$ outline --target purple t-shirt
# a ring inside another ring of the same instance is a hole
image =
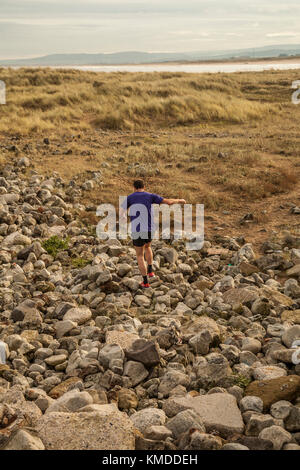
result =
[[[152,204],[161,204],[164,198],[156,194],[145,192],[141,192],[137,191],[126,198],[121,207],[126,210],[129,209],[129,214],[131,222],[131,228],[133,233],[141,233],[153,232],[155,231],[154,216]],[[145,206],[140,208],[139,205]]]

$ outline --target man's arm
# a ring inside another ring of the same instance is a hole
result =
[[[175,204],[186,204],[186,201],[183,199],[167,199],[165,197],[161,203],[162,204],[172,205]]]

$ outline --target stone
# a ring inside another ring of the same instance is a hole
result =
[[[216,393],[212,394],[193,397],[187,394],[185,397],[173,397],[166,401],[163,408],[168,416],[173,416],[186,409],[193,409],[202,419],[206,429],[209,432],[218,431],[222,437],[228,437],[235,434],[241,434],[244,429],[244,425],[241,413],[237,405],[236,398],[230,394],[224,393]]]
[[[281,320],[284,322],[292,323],[295,324],[300,325],[300,309],[296,309],[298,310],[285,310],[281,315]]]
[[[300,325],[295,325],[291,327],[286,329],[283,334],[282,337],[282,342],[289,348],[291,348],[293,344],[296,340],[300,340]]]
[[[145,437],[152,440],[163,441],[164,441],[168,438],[172,437],[172,431],[165,426],[159,425],[151,425],[148,430],[145,431]]]
[[[274,305],[275,306],[280,306],[289,307],[293,305],[294,301],[289,297],[265,285],[260,290],[261,296],[266,298],[271,301]]]
[[[222,450],[236,451],[240,451],[249,450],[249,448],[241,444],[237,443],[226,443],[222,448]]]
[[[219,450],[222,448],[222,440],[220,437],[204,433],[194,429],[190,437],[190,441],[188,445],[184,450],[202,450],[206,451]]]
[[[90,404],[78,409],[79,410],[75,410],[75,412],[83,413],[98,412],[98,411],[102,413],[106,412],[110,412],[115,410],[116,408],[115,403],[107,404],[109,403],[101,403],[103,404],[96,403],[92,403],[94,404]]]
[[[52,367],[54,367],[66,361],[67,357],[67,355],[65,354],[61,354],[59,355],[54,355],[45,359],[46,364],[47,364]]]
[[[236,304],[245,304],[251,302],[252,302],[257,299],[258,294],[256,290],[252,290],[249,288],[234,288],[226,291],[223,295],[223,299],[224,303],[229,304],[233,306]]]
[[[142,363],[132,361],[128,361],[125,365],[123,373],[124,376],[128,376],[130,379],[133,387],[134,387],[143,381],[149,374],[147,370]]]
[[[158,253],[162,255],[168,263],[173,264],[177,261],[178,255],[177,251],[173,248],[164,248],[160,250],[159,251]]]
[[[286,275],[292,277],[297,276],[295,277],[299,277],[300,275],[300,265],[299,263],[297,264],[291,268],[286,271]]]
[[[179,302],[176,307],[173,314],[181,316],[182,315],[189,315],[193,313],[193,310],[184,303],[183,302]]]
[[[292,438],[291,434],[279,426],[274,425],[267,428],[263,429],[260,433],[258,437],[261,439],[265,439],[271,441],[273,445],[273,449],[276,450],[281,450],[284,444],[290,443],[292,439]]]
[[[143,363],[145,367],[152,367],[160,363],[160,356],[158,348],[156,343],[152,341],[148,341],[140,339],[135,341],[132,345],[132,349],[126,351],[125,353],[127,358],[134,361]]]
[[[160,382],[160,384],[158,390],[159,393],[164,396],[168,396],[171,390],[178,386],[178,385],[182,385],[186,387],[188,386],[190,382],[190,378],[185,374],[179,371],[173,370],[168,370],[163,376]]]
[[[77,377],[70,377],[70,378],[62,382],[53,388],[49,391],[49,396],[54,399],[56,399],[60,397],[65,394],[69,390],[77,385],[81,385],[82,387],[82,379],[81,379]]]
[[[134,428],[132,422],[127,416],[116,409],[111,409],[104,408],[103,411],[69,413],[55,412],[44,415],[37,424],[36,429],[44,445],[46,450],[135,450],[135,441]],[[108,405],[101,405],[105,407]]]
[[[256,315],[267,316],[270,314],[271,310],[271,306],[268,300],[269,299],[262,298],[258,298],[253,302],[251,306],[251,310],[254,316]]]
[[[139,336],[136,334],[124,331],[112,330],[110,330],[106,332],[106,344],[116,344],[120,346],[123,350],[131,349],[135,341],[139,339]]]
[[[123,365],[123,361],[125,356],[123,349],[117,344],[105,344],[103,348],[99,351],[99,354],[98,359],[100,364],[107,368],[111,367],[113,361],[116,360],[121,360]]]
[[[191,334],[196,335],[204,330],[208,330],[212,337],[212,341],[215,345],[219,342],[220,338],[220,329],[216,321],[209,317],[205,315],[186,323],[182,329],[185,334]]]
[[[300,287],[296,279],[290,279],[286,281],[284,285],[284,294],[289,297],[296,299],[300,297]]]
[[[242,346],[241,350],[244,351],[248,351],[254,353],[252,354],[256,354],[260,352],[261,348],[261,343],[257,339],[249,337],[245,337],[242,342]]]
[[[283,450],[290,450],[295,451],[295,450],[299,451],[300,450],[300,446],[296,444],[290,443],[283,445]]]
[[[122,389],[118,391],[118,406],[120,410],[123,410],[136,409],[138,405],[138,399],[135,392],[132,390],[124,388],[122,388]]]
[[[209,330],[205,330],[190,338],[189,343],[192,347],[195,353],[195,354],[204,355],[208,354],[210,347],[211,342],[212,344],[212,336]]]
[[[35,403],[27,401],[16,401],[8,400],[4,397],[2,402],[10,405],[11,409],[15,411],[19,416],[22,416],[24,425],[30,427],[34,427],[42,414],[41,410],[39,408]]]
[[[163,410],[155,408],[150,407],[139,411],[133,414],[130,418],[135,428],[139,430],[142,434],[146,434],[148,429],[152,426],[160,426],[165,425],[166,420],[166,416]]]
[[[17,231],[12,233],[5,237],[3,241],[1,243],[3,248],[4,247],[10,247],[14,245],[21,245],[25,246],[31,244],[31,239],[28,237]]]
[[[91,396],[88,392],[81,392],[77,390],[72,390],[67,392],[56,400],[47,408],[46,413],[59,412],[74,412],[88,405],[93,403],[93,400]]]
[[[249,351],[243,351],[240,353],[240,357],[239,357],[241,365],[243,362],[249,366],[250,366],[256,362],[257,362],[257,358],[256,355]]]
[[[97,287],[98,286],[104,286],[104,285],[112,280],[112,276],[109,270],[104,270],[106,271],[101,272],[98,276],[96,280]]]
[[[66,321],[60,321],[55,324],[56,333],[56,337],[59,339],[61,338],[71,331],[72,329],[77,327],[77,323],[74,322],[69,320],[64,320]]]
[[[257,437],[251,436],[243,436],[239,438],[238,437],[237,444],[239,444],[245,446],[250,450],[273,450],[273,444],[271,441]]]
[[[264,429],[269,427],[275,424],[275,422],[271,415],[266,414],[266,415],[261,414],[257,413],[253,413],[250,417],[247,423],[245,433],[248,436],[259,436],[260,432]]]
[[[268,410],[272,404],[277,402],[281,400],[292,401],[297,397],[300,392],[300,376],[291,375],[289,376],[266,380],[252,382],[245,390],[245,395],[258,396],[263,400],[264,406],[264,410]]]
[[[23,429],[19,429],[12,437],[9,441],[4,447],[3,450],[41,450],[45,450],[45,447],[43,443],[40,438]]]
[[[216,353],[211,353],[206,356],[204,360],[195,366],[197,379],[198,381],[199,387],[208,390],[214,387],[219,386],[221,387],[233,385],[233,373],[228,361],[225,357],[220,354]]]
[[[254,379],[259,381],[264,380],[268,380],[286,376],[288,372],[284,369],[280,367],[274,366],[262,366],[264,367],[260,367],[254,368],[252,373]]]
[[[289,415],[293,406],[290,402],[282,400],[273,404],[270,409],[270,414],[276,419],[286,419]]]
[[[264,412],[263,411],[263,402],[259,397],[253,396],[246,396],[240,401],[239,405],[242,412],[249,411],[254,411],[260,413]]]
[[[134,299],[137,305],[141,307],[149,307],[151,303],[151,299],[145,295],[136,295]]]
[[[250,263],[244,261],[240,263],[239,268],[243,276],[250,276],[255,273],[259,272],[259,271],[258,267]]]
[[[285,428],[289,431],[294,433],[300,431],[300,408],[296,406],[293,406],[288,416],[285,421]]]
[[[117,270],[119,276],[122,277],[126,276],[132,269],[132,267],[128,264],[126,263],[122,263],[118,265]]]
[[[80,325],[84,324],[92,318],[92,313],[90,309],[86,307],[75,307],[77,308],[72,308],[68,310],[65,314],[63,318],[64,321],[68,320],[77,324]]]
[[[25,317],[33,317],[36,315],[38,315],[41,323],[41,318],[39,312],[37,312],[36,308],[36,304],[31,300],[27,299],[21,303],[15,308],[14,309],[11,314],[11,318],[14,322],[23,321],[24,321]]]
[[[44,396],[40,395],[35,401],[35,403],[43,413],[45,412],[54,401],[53,399],[48,396]]]
[[[205,427],[203,422],[201,418],[195,411],[191,409],[187,409],[179,413],[174,417],[167,422],[166,427],[171,430],[173,435],[176,439],[182,434],[186,432],[190,431],[190,429],[197,429],[200,431],[205,433]]]

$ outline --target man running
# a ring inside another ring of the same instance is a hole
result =
[[[143,288],[149,288],[148,275],[150,278],[154,277],[153,266],[153,255],[151,247],[152,235],[155,231],[154,216],[152,204],[165,204],[169,205],[178,204],[184,204],[187,202],[183,199],[166,199],[159,195],[150,193],[145,191],[145,186],[143,180],[136,180],[133,185],[135,190],[135,192],[128,196],[122,205],[121,213],[121,217],[126,217],[128,208],[131,222],[131,225],[133,244],[135,248],[139,269],[143,278],[143,282],[139,286]],[[141,205],[143,210],[138,211],[138,205]]]

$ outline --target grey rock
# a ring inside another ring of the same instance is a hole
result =
[[[263,402],[259,397],[253,396],[247,396],[241,399],[239,406],[240,405],[241,412],[250,411],[254,411],[260,413],[264,412],[263,411]]]
[[[273,449],[276,450],[281,450],[284,444],[290,443],[292,439],[292,438],[291,434],[282,428],[282,427],[274,425],[266,428],[261,431],[258,437],[261,439],[265,439],[271,441],[273,444]]]
[[[72,390],[67,392],[55,401],[47,408],[46,413],[59,412],[74,412],[88,405],[93,403],[93,400],[91,396],[88,392],[81,392],[77,390]]]
[[[289,415],[293,407],[291,403],[287,401],[282,400],[272,404],[272,405],[270,409],[270,414],[276,419],[286,419]]]
[[[300,325],[295,325],[291,327],[286,329],[282,336],[282,341],[288,348],[292,348],[291,347],[294,342],[295,341],[300,339]]]
[[[264,429],[274,425],[275,424],[274,417],[273,419],[271,415],[266,415],[255,413],[253,413],[250,418],[248,422],[246,427],[245,434],[248,436],[259,436],[260,432]]]
[[[161,426],[165,425],[166,420],[166,416],[163,410],[151,407],[137,412],[133,414],[130,418],[135,427],[143,434],[146,434],[148,429],[152,426]]]
[[[237,443],[226,443],[222,448],[222,450],[237,451],[249,450],[249,448],[241,444]]]
[[[293,406],[288,416],[285,421],[285,428],[289,431],[294,433],[295,432],[299,432],[300,430],[300,408],[296,406]]]
[[[166,401],[163,408],[168,416],[173,416],[186,409],[193,409],[202,419],[207,431],[209,432],[218,431],[221,436],[227,437],[233,434],[237,434],[242,433],[244,429],[244,425],[241,413],[237,405],[236,399],[232,395],[225,393],[215,393],[215,394],[192,397],[189,394],[184,397],[173,397]]]
[[[179,413],[171,419],[166,424],[167,428],[171,430],[173,435],[176,439],[182,434],[189,431],[191,429],[197,429],[201,432],[205,433],[205,427],[203,422],[201,418],[195,411],[191,409],[187,409]]]
[[[123,373],[124,376],[128,376],[130,379],[133,387],[134,387],[147,378],[149,374],[147,370],[142,363],[133,361],[127,361],[125,365]]]
[[[91,319],[92,315],[92,313],[90,309],[86,307],[79,307],[77,308],[72,308],[67,311],[64,316],[63,319],[65,321],[69,320],[70,321],[79,324],[77,325],[81,325],[85,323]]]
[[[25,430],[19,429],[15,434],[4,447],[3,450],[23,450],[21,451],[28,450],[45,450],[45,447],[42,441],[39,437],[33,435],[29,432]]]

